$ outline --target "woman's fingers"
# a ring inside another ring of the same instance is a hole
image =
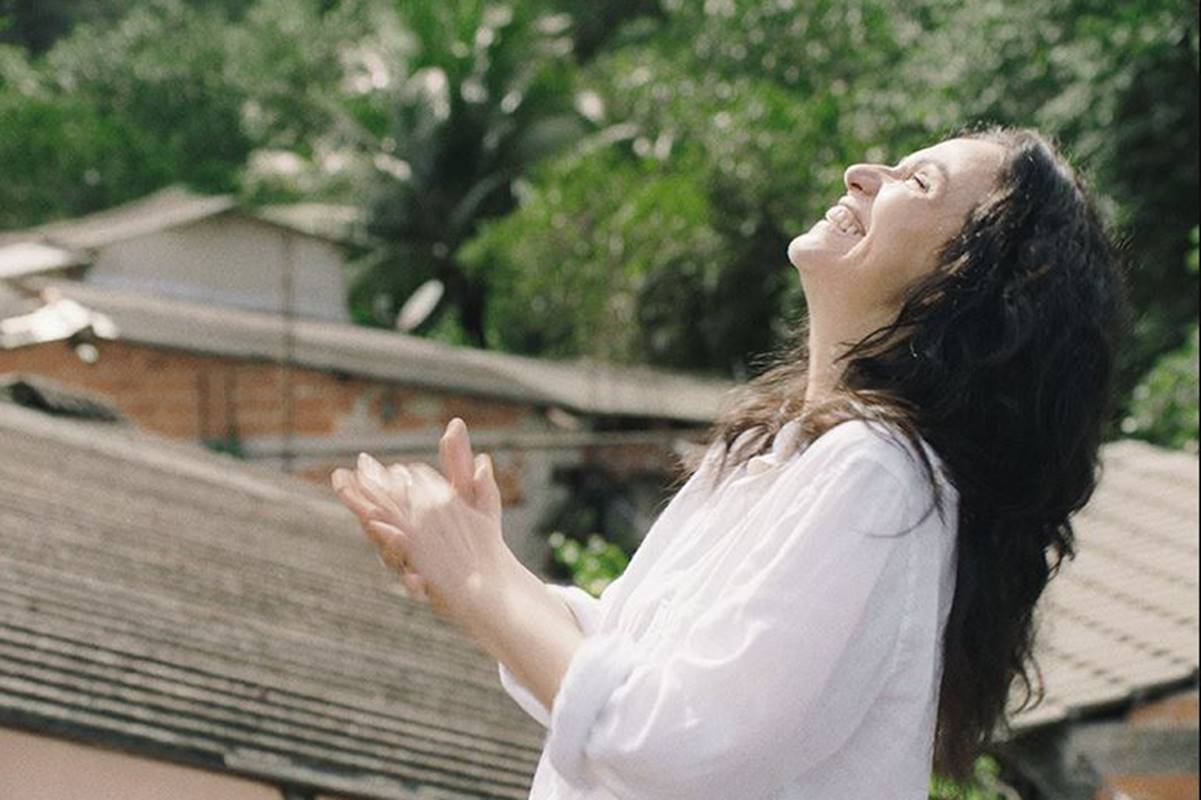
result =
[[[331,483],[339,500],[363,521],[370,517],[377,512],[378,505],[364,495],[352,472],[344,469],[335,469],[331,475]]]
[[[429,602],[426,580],[421,576],[412,572],[407,572],[401,576],[402,582],[411,598],[420,602]]]
[[[466,424],[461,418],[455,417],[450,422],[439,443],[439,453],[443,471],[454,490],[464,498],[469,505],[474,505],[475,501],[473,479],[473,458]]]
[[[365,528],[368,534],[380,549],[382,556],[386,562],[402,570],[410,568],[408,564],[409,550],[409,540],[407,535],[403,530],[385,522],[374,520],[365,524]]]
[[[420,498],[436,501],[446,500],[454,496],[454,489],[439,471],[433,467],[422,462],[415,462],[408,465],[412,481],[411,490],[415,501]]]
[[[480,454],[475,457],[475,466],[473,480],[477,500],[476,507],[482,512],[495,519],[500,519],[502,512],[502,501],[499,487],[495,479],[492,460],[490,454]]]
[[[402,520],[406,519],[407,493],[407,482],[397,477],[397,473],[389,470],[366,453],[361,453],[358,460],[358,467],[351,476],[359,491],[376,505],[391,513],[398,519]]]
[[[400,580],[410,598],[420,602],[429,602],[427,584],[424,578],[411,570],[402,562],[398,564],[394,558],[390,559],[385,557],[384,550],[377,552],[377,558],[382,565],[392,571],[399,572]]]
[[[377,559],[387,568],[399,573],[401,582],[410,598],[418,602],[429,603],[428,587],[425,578],[412,571],[406,561],[406,546],[407,538],[402,530],[390,524],[371,518],[379,512],[379,507],[367,499],[361,482],[357,479],[355,473],[342,469],[336,469],[331,475],[331,482],[338,496],[360,519],[362,526],[369,537],[377,546]],[[388,470],[391,481],[408,481],[408,472],[398,464]]]

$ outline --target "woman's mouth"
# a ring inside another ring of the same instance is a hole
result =
[[[825,219],[837,230],[845,235],[853,237],[860,238],[865,235],[853,213],[847,208],[840,204],[829,209],[825,215]]]

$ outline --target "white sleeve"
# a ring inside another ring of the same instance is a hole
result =
[[[546,588],[564,602],[573,614],[584,636],[590,636],[596,632],[599,626],[601,613],[601,601],[578,586],[546,583]],[[549,713],[545,706],[503,662],[497,661],[501,685],[517,704],[533,718],[544,726],[549,726]]]
[[[894,671],[915,595],[915,535],[898,535],[911,521],[911,486],[870,450],[851,448],[835,457],[818,478],[797,493],[732,570],[727,586],[700,615],[680,644],[654,660],[622,630],[605,631],[587,638],[573,656],[553,704],[546,746],[549,761],[564,779],[584,791],[599,784],[624,800],[699,800],[717,797],[764,798],[838,750],[856,730]]]

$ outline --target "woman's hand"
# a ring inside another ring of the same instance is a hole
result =
[[[419,602],[430,602],[425,579],[412,570],[406,568],[402,553],[394,548],[378,541],[379,538],[368,526],[380,513],[361,487],[353,472],[343,469],[335,469],[331,475],[331,484],[342,503],[355,514],[364,531],[380,547],[377,556],[382,564],[398,572],[408,595]],[[390,470],[400,465],[394,465]]]
[[[330,479],[340,499],[354,512],[380,550],[381,559],[389,566],[408,573],[402,577],[411,596],[428,599],[432,606],[459,624],[469,624],[485,588],[502,580],[512,558],[501,532],[501,500],[488,455],[472,456],[465,423],[455,417],[440,442],[440,457],[446,478],[433,468],[421,463],[385,467],[363,453],[355,471],[336,469]]]

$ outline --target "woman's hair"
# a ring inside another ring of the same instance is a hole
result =
[[[1075,557],[1074,532],[1069,517],[1090,499],[1100,473],[1099,446],[1112,410],[1111,390],[1117,347],[1130,327],[1130,312],[1119,258],[1082,183],[1052,142],[1034,130],[991,127],[960,130],[956,136],[998,143],[1007,151],[993,189],[969,214],[962,229],[939,252],[937,268],[909,286],[895,321],[866,335],[839,358],[846,366],[830,398],[803,409],[809,361],[807,315],[761,373],[732,396],[709,432],[709,444],[725,444],[714,478],[770,447],[776,431],[789,419],[798,419],[802,448],[838,423],[853,419],[874,420],[902,433],[921,458],[938,509],[943,509],[934,471],[919,441],[923,438],[939,456],[959,497],[956,589],[944,635],[944,656],[933,764],[935,774],[962,781],[971,776],[975,757],[992,742],[999,725],[1008,730],[1006,701],[1015,676],[1024,682],[1025,698],[1015,711],[1025,709],[1033,696],[1027,661],[1040,677],[1035,706],[1046,696],[1033,651],[1036,602],[1065,557]],[[677,477],[677,485],[696,471],[698,459],[691,459]],[[747,441],[733,453],[730,448],[748,430]]]

